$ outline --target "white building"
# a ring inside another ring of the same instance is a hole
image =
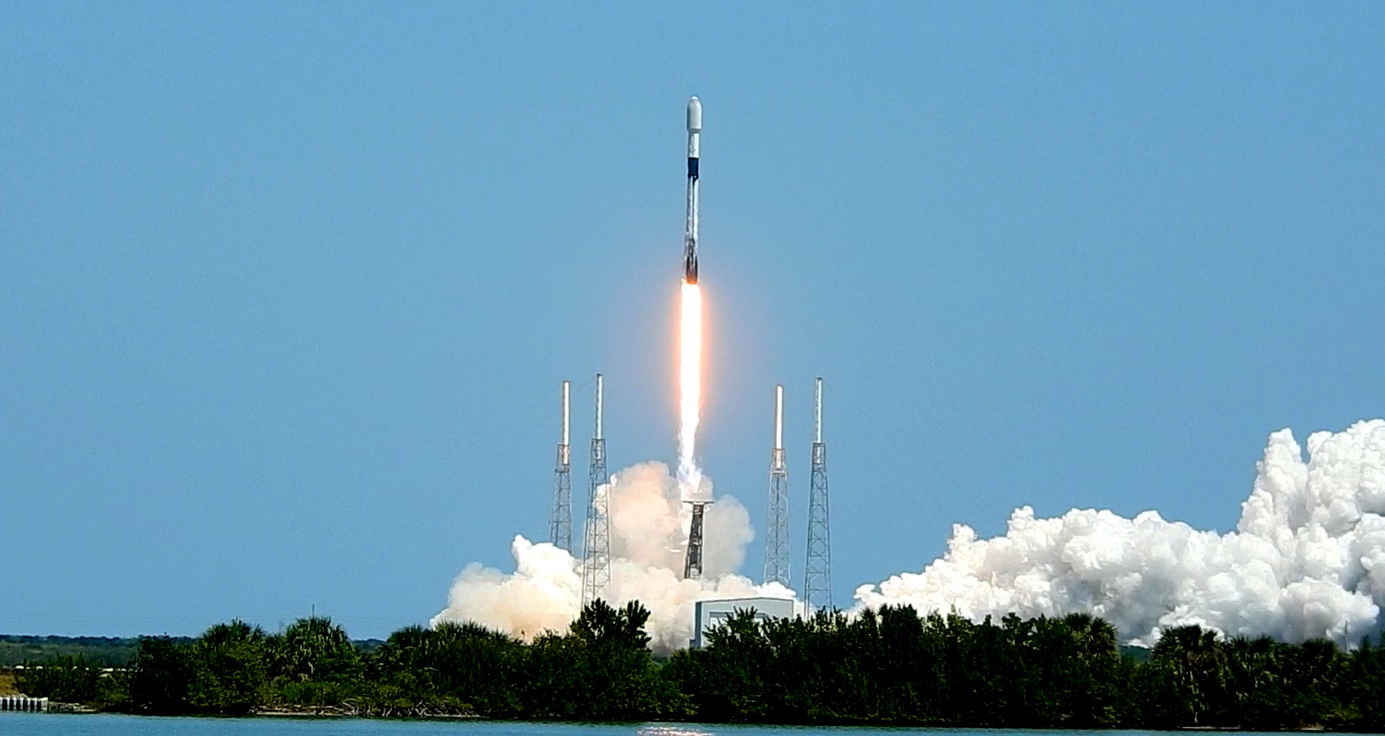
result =
[[[707,630],[721,624],[732,616],[736,611],[753,610],[756,618],[760,620],[766,620],[774,618],[804,618],[806,608],[804,603],[794,599],[761,597],[747,597],[696,601],[695,606],[695,628],[694,637],[690,643],[693,648],[702,648],[705,644],[704,637]]]

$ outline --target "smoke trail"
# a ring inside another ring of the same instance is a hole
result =
[[[682,502],[682,486],[663,463],[648,462],[618,472],[607,487],[611,527],[612,581],[605,598],[614,605],[637,599],[652,612],[648,627],[654,649],[663,653],[687,645],[693,634],[693,602],[700,599],[750,596],[793,597],[792,592],[776,583],[760,587],[735,572],[744,559],[745,547],[754,537],[747,510],[733,496],[723,496],[705,510],[704,578],[684,581],[681,574],[689,524],[689,509]],[[564,631],[580,610],[581,573],[579,560],[548,543],[534,543],[518,535],[510,547],[517,569],[509,574],[473,563],[464,569],[452,585],[447,607],[431,620],[434,625],[442,621],[471,621],[528,639],[546,631]],[[704,488],[710,495],[711,479],[703,479]]]
[[[1112,622],[1125,640],[1150,645],[1166,627],[1197,623],[1228,635],[1267,636],[1294,643],[1310,638],[1329,638],[1349,647],[1380,628],[1379,613],[1385,601],[1385,420],[1359,422],[1342,433],[1318,432],[1307,437],[1308,460],[1288,429],[1271,434],[1250,496],[1244,501],[1236,531],[1224,535],[1165,520],[1152,510],[1127,520],[1108,511],[1072,510],[1058,518],[1037,519],[1029,506],[1014,511],[1004,536],[980,541],[968,526],[955,525],[944,556],[917,573],[903,573],[856,590],[858,608],[908,602],[921,610],[956,611],[973,619],[1013,612],[1026,617],[1088,611]]]
[[[700,408],[702,344],[702,302],[699,285],[683,281],[681,291],[680,340],[680,420],[678,440],[678,481],[685,495],[702,495],[701,470],[697,467],[695,455]]]

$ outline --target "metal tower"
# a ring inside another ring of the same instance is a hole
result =
[[[687,546],[684,575],[684,579],[697,579],[701,577],[703,569],[703,524],[705,507],[711,503],[710,501],[684,501],[692,506],[692,518]]]
[[[812,449],[806,567],[804,585],[804,597],[811,610],[828,610],[832,609],[831,596],[831,569],[829,503],[826,451],[826,444],[822,438],[822,380],[819,376],[816,380],[814,407],[814,441]]]
[[[570,381],[562,381],[562,421],[561,438],[557,451],[549,541],[557,547],[571,553],[572,546],[571,537],[572,526],[571,513],[571,496],[569,422],[570,416],[569,401]]]
[[[790,549],[788,527],[788,496],[787,473],[782,438],[783,414],[783,385],[776,385],[775,397],[774,446],[772,451],[770,475],[769,501],[763,583],[778,582],[786,587],[790,587]]]
[[[611,580],[609,521],[609,479],[606,462],[605,441],[603,435],[603,376],[598,373],[596,377],[595,431],[591,442],[588,508],[584,539],[584,558],[581,600],[584,608],[589,603],[604,596]]]

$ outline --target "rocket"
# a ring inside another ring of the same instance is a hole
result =
[[[700,134],[702,126],[702,108],[698,97],[692,96],[687,107],[688,158],[687,178],[687,204],[684,257],[684,281],[689,284],[696,284],[698,277],[697,252],[699,205],[698,178],[699,180]]]

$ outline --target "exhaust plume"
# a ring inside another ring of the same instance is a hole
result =
[[[778,584],[759,586],[735,572],[744,559],[745,547],[754,537],[747,509],[733,496],[723,496],[705,510],[704,577],[693,581],[680,577],[691,514],[682,502],[682,485],[662,462],[646,462],[616,473],[608,487],[612,564],[612,580],[605,599],[615,606],[636,599],[652,612],[647,628],[653,649],[664,653],[687,645],[693,635],[693,602],[700,599],[749,596],[794,597],[791,590]],[[581,561],[549,543],[535,543],[517,535],[510,548],[516,564],[515,573],[506,573],[474,563],[463,569],[451,588],[447,607],[431,620],[432,626],[444,621],[472,621],[528,640],[546,631],[563,632],[580,611]],[[710,497],[711,479],[701,478],[702,489]]]
[[[1151,645],[1165,628],[1196,623],[1230,636],[1269,636],[1292,643],[1323,637],[1349,647],[1380,629],[1379,614],[1385,599],[1385,420],[1360,421],[1342,433],[1318,432],[1307,437],[1308,459],[1288,429],[1272,433],[1235,531],[1224,535],[1165,520],[1154,510],[1126,519],[1108,511],[1074,509],[1057,518],[1038,519],[1027,505],[1012,512],[1005,536],[982,540],[968,526],[955,524],[944,555],[917,573],[903,573],[856,590],[857,609],[885,604],[912,604],[921,611],[956,611],[974,620],[1013,612],[1023,617],[1088,612],[1110,620],[1125,641]]]
[[[702,302],[699,285],[684,280],[681,287],[679,382],[680,394],[680,418],[678,440],[678,481],[686,496],[701,495],[701,471],[697,466],[695,457],[697,428],[699,423],[701,387],[702,333]]]

